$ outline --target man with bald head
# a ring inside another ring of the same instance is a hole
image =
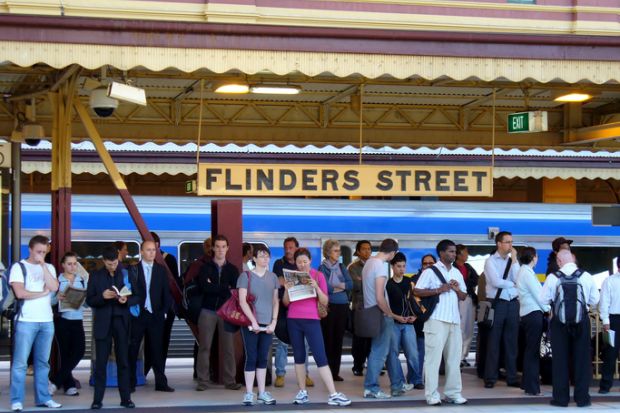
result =
[[[589,386],[592,376],[590,354],[590,333],[591,329],[588,315],[584,314],[576,328],[570,328],[560,321],[560,314],[555,314],[551,320],[551,330],[553,390],[551,405],[566,407],[570,401],[569,374],[568,367],[572,360],[575,381],[574,398],[578,407],[583,407],[591,405]],[[587,309],[597,305],[599,301],[599,292],[590,274],[579,269],[575,263],[575,258],[570,250],[560,250],[557,254],[558,271],[548,275],[541,292],[541,303],[552,304],[558,300],[558,289],[562,288],[562,278],[577,277],[577,282],[581,285]],[[581,297],[578,289],[577,300]]]
[[[155,391],[171,392],[175,390],[169,386],[165,374],[165,358],[162,346],[166,313],[170,309],[172,302],[166,269],[155,261],[157,246],[154,241],[144,241],[141,246],[141,261],[129,268],[130,278],[135,289],[142,298],[139,315],[132,314],[129,353],[130,381],[131,389],[135,391],[136,381],[136,370],[137,358],[141,342],[145,335],[147,336],[145,352],[149,352],[155,377]]]

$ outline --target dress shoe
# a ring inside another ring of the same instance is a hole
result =
[[[341,382],[345,380],[340,376],[336,375],[337,376],[333,376],[333,380],[336,382]]]
[[[135,393],[136,391],[136,390],[135,386],[131,386],[133,387],[130,387],[130,393]]]
[[[230,383],[225,385],[225,388],[229,390],[237,390],[241,388],[243,386],[239,383],[235,383]]]
[[[101,409],[102,408],[102,404],[103,403],[93,402],[90,407],[90,409],[97,410]]]
[[[167,385],[163,386],[156,386],[155,389],[156,391],[165,392],[174,392],[175,390],[175,389]]]
[[[314,381],[308,376],[310,375],[306,375],[305,382],[306,383],[306,387],[314,387]]]
[[[120,403],[121,406],[127,408],[135,408],[135,405],[133,401],[129,400],[128,400]]]
[[[514,387],[519,388],[521,387],[521,383],[518,381],[514,381],[516,382],[508,382],[507,385],[509,387]]]
[[[485,382],[484,385],[485,388],[489,389],[494,388],[495,383],[493,382]]]
[[[356,376],[362,376],[364,375],[363,370],[360,370],[352,369],[353,375]]]
[[[551,400],[550,400],[549,404],[553,406],[562,407],[567,407],[568,405],[568,403],[561,403],[553,399]]]
[[[424,390],[425,388],[424,384],[420,383],[414,385],[414,389],[420,390]]]
[[[598,393],[601,394],[607,394],[611,391],[608,389],[604,389],[602,388],[598,390]]]
[[[586,401],[588,402],[578,403],[577,402],[577,407],[587,407],[591,406],[591,401]]]

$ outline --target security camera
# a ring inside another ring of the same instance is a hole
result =
[[[108,91],[107,87],[103,86],[95,89],[91,91],[90,98],[90,106],[96,114],[100,117],[108,117],[112,115],[114,111],[118,106],[118,100],[115,99],[108,96]]]

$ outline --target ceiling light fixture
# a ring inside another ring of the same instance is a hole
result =
[[[221,85],[215,89],[215,93],[230,94],[244,94],[248,93],[250,89],[248,85],[246,84],[230,83],[232,84],[225,84]]]
[[[583,102],[592,98],[592,95],[586,93],[580,92],[571,92],[566,94],[560,95],[553,100],[557,102],[568,103],[574,103]]]
[[[301,87],[297,86],[287,85],[256,85],[250,87],[250,92],[258,94],[271,94],[290,95],[299,94],[301,91]]]

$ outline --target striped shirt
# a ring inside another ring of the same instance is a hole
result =
[[[460,324],[459,301],[458,297],[455,291],[451,290],[440,294],[438,303],[429,319],[432,319],[454,324]],[[439,278],[431,268],[427,268],[422,273],[415,287],[417,289],[431,289],[440,288],[442,284]],[[441,272],[448,283],[452,280],[458,281],[460,289],[463,293],[466,293],[466,287],[461,273],[453,264],[449,270],[440,260],[435,265]]]
[[[618,272],[605,279],[602,285],[600,301],[600,317],[604,324],[610,324],[610,314],[616,315],[620,315],[620,272]]]
[[[503,277],[509,256],[502,258],[500,254],[496,252],[487,259],[485,263],[484,270],[486,285],[486,298],[490,300],[494,300],[498,289],[502,287],[502,290],[499,298],[510,301],[511,300],[518,297],[518,292],[516,287],[515,287],[520,266],[516,261],[516,257],[514,258],[508,274],[504,281]]]

